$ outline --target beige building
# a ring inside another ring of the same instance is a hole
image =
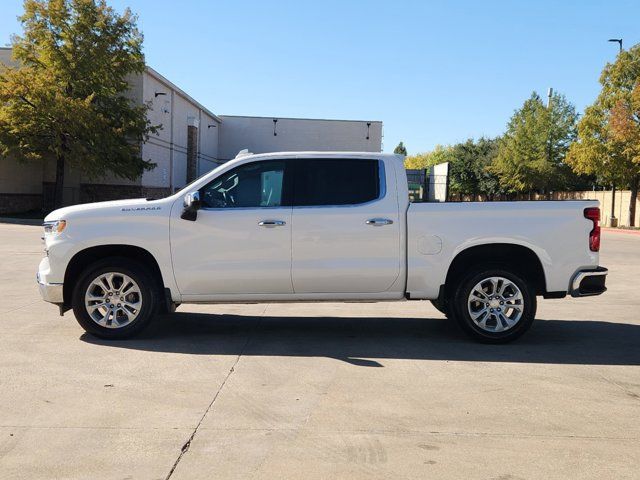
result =
[[[382,122],[316,119],[260,117],[221,115],[222,124],[220,132],[219,158],[224,161],[234,158],[238,151],[246,149],[254,153],[264,153],[278,151],[361,151],[381,152],[382,148]]]
[[[247,149],[255,153],[304,150],[325,151],[335,150],[380,152],[382,148],[382,121],[357,121],[216,115],[149,66],[145,72],[131,79],[130,98],[138,104],[147,103],[151,106],[148,115],[152,125],[162,125],[161,130],[142,145],[141,157],[158,165],[133,183],[111,175],[97,180],[88,178],[70,168],[65,173],[64,203],[69,204],[122,198],[159,196],[166,195],[182,187],[191,180],[236,156],[240,150]],[[51,162],[19,162],[15,159],[0,158],[0,214],[14,213],[51,208],[56,166]],[[11,49],[0,47],[0,62],[11,65]]]

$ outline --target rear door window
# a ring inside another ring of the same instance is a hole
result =
[[[381,198],[381,185],[379,160],[343,159],[301,159],[295,161],[294,194],[293,206],[313,206],[356,205],[365,203]]]

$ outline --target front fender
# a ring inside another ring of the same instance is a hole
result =
[[[50,281],[62,283],[68,266],[73,258],[80,253],[90,248],[116,245],[137,247],[147,251],[154,257],[159,267],[165,287],[178,294],[172,269],[169,234],[169,219],[171,202],[154,202],[154,209],[141,210],[130,206],[120,206],[96,209],[86,209],[67,216],[67,228],[58,236],[45,239],[50,261]]]

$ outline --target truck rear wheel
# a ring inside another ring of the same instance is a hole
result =
[[[531,284],[506,267],[496,266],[486,266],[477,268],[465,275],[456,289],[451,304],[455,319],[464,331],[476,340],[487,343],[506,343],[514,340],[519,337],[529,329],[535,317],[536,311],[536,299],[535,292]]]
[[[160,299],[158,285],[144,265],[134,260],[114,257],[105,259],[90,265],[80,276],[73,291],[72,304],[75,317],[81,326],[88,332],[98,337],[108,339],[121,339],[134,336],[149,324],[155,314],[158,301]]]

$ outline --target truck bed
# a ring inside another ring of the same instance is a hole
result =
[[[448,267],[457,254],[466,249],[483,244],[504,244],[521,245],[537,253],[545,273],[547,291],[568,291],[568,281],[579,268],[598,265],[598,253],[590,251],[588,243],[589,234],[594,224],[584,216],[584,209],[598,206],[598,202],[593,200],[567,200],[560,201],[458,202],[434,203],[412,203],[408,205],[407,220],[407,255],[408,261],[407,290],[413,298],[435,298],[446,277]]]

